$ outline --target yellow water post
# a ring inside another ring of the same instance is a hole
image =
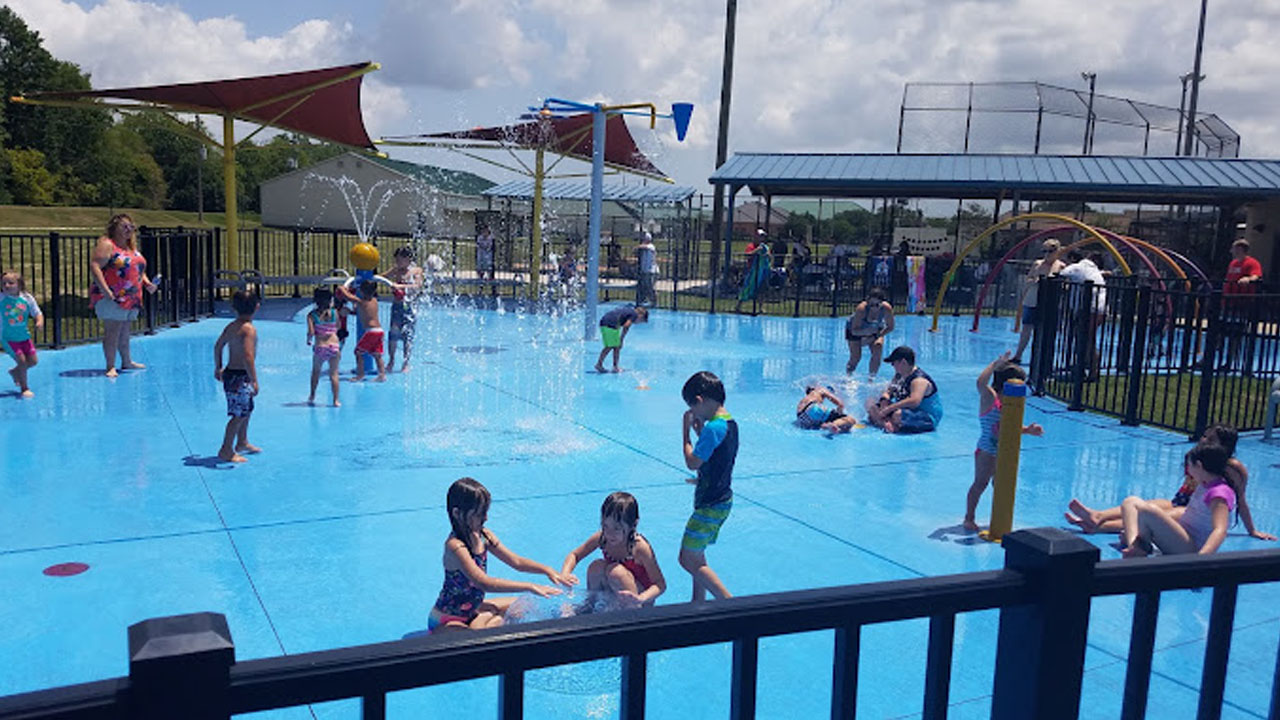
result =
[[[994,542],[1000,542],[1001,538],[1012,530],[1013,516],[1027,386],[1022,380],[1007,380],[1002,388],[1000,419],[991,519],[988,530],[981,533],[983,539]]]
[[[544,151],[543,147],[538,147],[535,153],[535,163],[531,239],[530,275],[529,294],[530,300],[538,297],[541,271],[543,186],[544,174]]]
[[[234,127],[234,120],[230,114],[223,114],[223,163],[225,206],[226,247],[226,259],[225,270],[240,270],[236,192],[236,169]]]

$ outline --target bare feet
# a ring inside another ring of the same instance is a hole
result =
[[[966,518],[962,521],[962,525],[965,530],[971,532],[976,532],[980,530],[980,526],[976,523],[974,519],[970,518]]]
[[[237,451],[250,454],[254,454],[262,452],[261,448],[246,442],[247,443],[238,444],[236,448]]]
[[[1067,521],[1079,527],[1085,533],[1094,533],[1098,531],[1100,523],[1099,513],[1085,506],[1077,499],[1073,498],[1069,503],[1069,508],[1072,513],[1063,513]]]
[[[335,399],[332,404],[333,407],[341,407],[341,403],[337,400]]]
[[[595,372],[602,374],[603,374],[607,371],[605,369],[602,365],[598,364],[594,366],[594,367]]]
[[[34,397],[34,393],[30,389],[26,389],[21,392],[21,397],[28,399]]]
[[[382,383],[380,382],[385,382],[387,379],[385,374],[380,374],[372,381]]]
[[[130,361],[132,362],[122,364],[120,369],[129,370],[138,370],[145,369],[147,365],[140,363],[134,362]]]
[[[224,462],[240,463],[247,462],[247,458],[237,453],[233,452],[229,454],[219,451],[217,457]]]
[[[405,362],[401,367],[400,371],[401,373],[405,373],[409,372],[410,368],[409,362]]]
[[[624,370],[623,369],[615,365],[611,371],[613,373],[620,373]]]
[[[307,405],[310,406],[315,406],[315,402],[314,395],[307,400]]]
[[[118,377],[118,371],[113,367],[106,369],[105,376],[109,378],[113,378]]]
[[[348,382],[364,382],[364,376],[358,375],[347,379]]]

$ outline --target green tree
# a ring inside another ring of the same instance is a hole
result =
[[[118,123],[106,133],[104,157],[99,167],[98,203],[114,207],[133,207],[155,209],[164,207],[166,196],[166,186],[162,170],[150,154],[142,137],[127,126]]]
[[[54,203],[56,179],[46,166],[44,155],[40,151],[31,149],[8,149],[4,151],[6,167],[10,182],[9,190],[15,203],[23,205],[48,206]]]

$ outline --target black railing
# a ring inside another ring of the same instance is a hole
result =
[[[90,268],[92,250],[98,239],[97,235],[51,232],[43,234],[0,234],[0,266],[21,272],[28,291],[37,299],[45,318],[44,326],[32,337],[37,344],[46,348],[101,339],[102,327],[89,305],[89,288],[94,280]],[[133,329],[151,332],[160,327],[197,319],[212,312],[215,259],[218,240],[214,231],[177,228],[140,228],[137,246],[148,262],[148,276],[162,278],[159,291],[153,295],[144,293],[145,307]]]
[[[1032,356],[1033,382],[1038,391],[1065,401],[1071,410],[1087,409],[1120,417],[1126,425],[1143,423],[1185,432],[1196,438],[1208,424],[1225,423],[1243,430],[1263,429],[1269,388],[1280,372],[1280,295],[1226,295],[1203,288],[1190,289],[1176,280],[1142,281],[1116,278],[1102,286],[1077,285],[1053,279],[1040,283],[1040,307]]]
[[[736,720],[755,717],[757,664],[760,637],[834,629],[831,717],[855,718],[861,629],[868,625],[924,617],[930,618],[922,713],[927,720],[947,717],[956,614],[1000,608],[991,714],[996,720],[1077,718],[1092,597],[1112,595],[1136,595],[1121,718],[1142,718],[1146,710],[1160,592],[1210,586],[1214,588],[1201,681],[1198,718],[1210,720],[1221,714],[1238,586],[1280,580],[1280,550],[1098,562],[1098,547],[1059,529],[1018,530],[1004,537],[1004,570],[743,597],[711,603],[673,605],[539,622],[485,631],[455,633],[237,663],[224,616],[208,613],[150,620],[129,627],[130,673],[127,677],[0,698],[0,718],[38,720],[129,718],[211,718],[351,698],[362,698],[362,717],[371,720],[386,717],[386,693],[483,677],[499,676],[499,715],[507,720],[523,717],[524,673],[532,669],[621,656],[621,718],[635,720],[646,716],[646,658],[651,652],[723,642],[733,643],[730,716]],[[1273,674],[1271,698],[1279,687]]]

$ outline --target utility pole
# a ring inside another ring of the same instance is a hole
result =
[[[1207,11],[1207,0],[1201,0],[1201,5],[1194,63],[1192,74],[1190,98],[1188,110],[1186,131],[1183,140],[1183,155],[1188,156],[1193,155],[1193,150],[1195,131],[1195,121],[1197,109],[1199,84],[1201,77],[1201,63]]]
[[[729,119],[733,66],[737,0],[727,0],[727,7],[721,95],[720,100],[716,163],[717,169],[724,164],[727,158]],[[711,250],[712,288],[717,284],[720,265],[721,241],[725,219],[724,202],[724,186],[718,183],[713,190],[713,228]],[[728,267],[728,252],[723,266]]]

